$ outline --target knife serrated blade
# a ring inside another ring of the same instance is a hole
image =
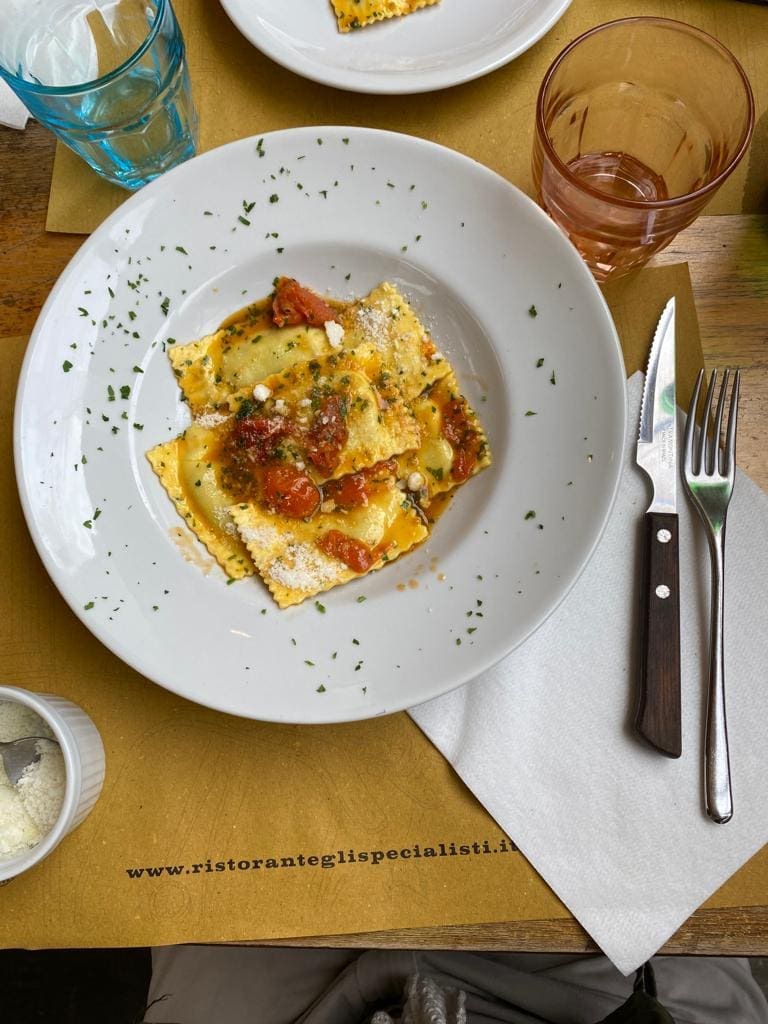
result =
[[[675,300],[673,296],[664,308],[657,326],[651,347],[642,398],[636,460],[653,484],[653,499],[645,515],[644,530],[644,564],[641,605],[641,652],[636,730],[659,751],[671,757],[680,757],[682,750],[680,696],[680,638],[679,615],[678,519],[676,511],[677,472],[677,437],[675,363]]]

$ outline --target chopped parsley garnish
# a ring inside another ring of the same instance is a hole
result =
[[[366,597],[365,595],[361,595],[357,597],[356,601],[357,603],[361,603],[365,602],[367,598]]]
[[[315,667],[315,663],[311,660],[305,659],[304,663],[308,666],[313,667]]]
[[[122,399],[126,400],[129,398],[131,390],[130,386],[124,385],[120,387],[120,394]]]
[[[319,600],[314,602],[316,610],[324,615],[326,612],[326,608]]]
[[[62,365],[63,372],[67,373],[72,369],[73,365],[69,360],[65,360]]]
[[[254,412],[256,407],[254,399],[246,398],[241,404],[235,415],[235,420],[242,420],[246,418]]]
[[[244,225],[247,226],[251,226],[251,221],[249,220],[245,217],[241,215],[238,216],[238,221]]]
[[[178,252],[185,255],[189,255],[187,251],[184,247],[180,246],[176,246],[175,249]]]
[[[94,601],[90,601],[84,605],[84,610],[91,610],[94,606]]]
[[[541,357],[537,360],[536,364],[536,368],[540,368],[543,366],[544,362],[545,361],[543,357]]]
[[[161,303],[161,309],[165,316],[167,316],[169,311],[170,299],[166,296]]]
[[[533,318],[534,318],[538,315],[536,307],[532,304],[529,308],[528,311],[528,315]]]
[[[443,481],[444,471],[442,467],[433,467],[427,466],[426,468],[429,473],[438,481]]]
[[[554,369],[553,371],[550,378],[550,383],[553,385],[557,384],[556,383],[556,377]]]
[[[276,203],[280,200],[278,194],[274,193],[269,197],[269,202],[272,204]]]
[[[321,693],[327,692],[326,691],[326,687],[322,684],[321,684],[316,688],[316,692]]]
[[[525,514],[524,518],[525,520],[529,520],[535,518],[536,514],[535,510],[530,510]]]

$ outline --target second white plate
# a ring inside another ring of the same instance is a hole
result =
[[[296,73],[324,84],[356,92],[397,94],[426,92],[452,86],[484,75],[509,62],[534,45],[562,16],[573,0],[447,0],[404,17],[392,19],[345,34],[339,32],[330,2],[321,0],[222,0],[222,6],[243,35],[267,56]]]

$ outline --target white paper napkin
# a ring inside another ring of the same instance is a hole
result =
[[[615,965],[627,975],[660,948],[692,912],[768,840],[768,621],[768,497],[739,471],[729,513],[726,553],[726,692],[735,814],[728,825],[712,824],[703,811],[703,735],[709,627],[709,560],[702,525],[680,488],[677,500],[680,519],[683,757],[673,761],[645,746],[633,733],[641,517],[650,501],[649,483],[633,463],[643,376],[638,373],[628,383],[629,430],[623,479],[615,507],[599,547],[568,598],[528,641],[493,669],[462,689],[411,710],[411,716]]]
[[[26,107],[21,102],[5,81],[0,81],[0,125],[20,130],[25,128],[30,115]]]

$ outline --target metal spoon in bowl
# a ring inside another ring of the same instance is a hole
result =
[[[46,737],[32,736],[20,738],[12,741],[0,742],[0,757],[3,761],[5,772],[11,785],[16,786],[27,767],[38,762],[41,756],[41,752],[37,745],[40,741],[57,744],[57,741]]]

